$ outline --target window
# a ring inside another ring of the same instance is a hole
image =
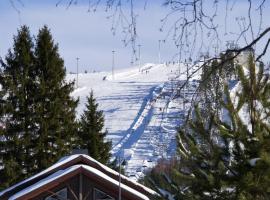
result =
[[[94,200],[116,200],[114,198],[108,195],[100,190],[95,188],[94,191]]]
[[[45,198],[45,200],[67,200],[67,188],[65,188],[60,190],[56,192],[54,192],[56,193]]]

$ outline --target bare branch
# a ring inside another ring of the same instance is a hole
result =
[[[265,46],[263,51],[256,59],[256,61],[259,61],[265,54],[268,48],[270,41],[270,40],[269,38]]]

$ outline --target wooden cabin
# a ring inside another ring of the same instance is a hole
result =
[[[148,200],[151,196],[156,194],[154,191],[134,181],[123,175],[119,176],[119,173],[98,162],[89,156],[82,154],[77,154],[63,158],[50,167],[39,173],[5,190],[0,193],[0,200],[115,200],[119,199],[124,200]]]

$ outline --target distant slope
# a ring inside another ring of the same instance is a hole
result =
[[[105,126],[109,133],[107,139],[112,141],[113,146],[112,153],[115,156],[119,156],[127,161],[126,171],[128,175],[137,179],[147,167],[152,167],[159,158],[171,156],[175,153],[176,144],[175,139],[176,128],[180,125],[187,109],[189,107],[188,103],[198,83],[194,80],[187,90],[181,91],[181,94],[177,94],[176,85],[182,84],[185,79],[185,74],[179,75],[179,65],[167,65],[146,64],[140,70],[137,68],[130,68],[115,72],[114,76],[107,72],[79,74],[79,86],[72,94],[75,98],[79,97],[80,101],[78,109],[78,116],[82,113],[86,101],[86,97],[92,88],[99,104],[99,108],[104,111],[105,117]],[[76,75],[68,74],[67,80],[74,80]],[[184,71],[182,64],[180,71]]]

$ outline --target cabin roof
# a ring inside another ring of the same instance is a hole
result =
[[[119,186],[119,182],[113,179],[105,174],[94,168],[86,165],[74,165],[64,170],[60,170],[43,179],[32,185],[20,191],[9,198],[9,200],[14,200],[27,196],[31,198],[31,194],[35,194],[36,195],[41,193],[47,190],[49,188],[45,186],[51,185],[52,188],[53,186],[52,182],[57,182],[58,180],[63,178],[65,175],[68,179],[70,174],[75,175],[81,172],[89,176],[95,176],[95,178],[99,178],[102,182],[106,183],[110,183],[112,185],[116,188],[120,187]],[[129,193],[133,195],[135,200],[136,197],[138,199],[149,200],[149,198],[143,194],[124,184],[120,184],[121,188],[121,190]]]
[[[113,185],[115,181],[118,182],[119,177],[119,173],[106,166],[87,155],[81,154],[77,154],[75,155],[67,156],[62,158],[56,163],[50,167],[37,174],[26,179],[8,188],[0,193],[0,198],[5,197],[5,198],[15,196],[13,195],[18,194],[23,191],[27,191],[27,187],[29,189],[34,186],[37,187],[39,186],[39,183],[45,183],[48,179],[52,181],[54,180],[53,177],[59,177],[62,173],[62,175],[66,173],[71,174],[70,170],[74,170],[74,169],[79,167],[85,171],[83,172],[89,172],[96,173],[103,177],[109,177]],[[148,196],[157,194],[156,192],[134,181],[123,175],[121,175],[121,184],[123,184],[123,187],[127,187],[136,191],[147,197]]]

